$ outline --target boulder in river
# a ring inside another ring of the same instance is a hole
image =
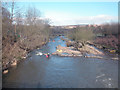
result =
[[[66,42],[67,47],[74,46],[75,42],[73,41],[69,41],[71,40],[67,41]]]
[[[11,67],[12,66],[16,66],[17,64],[17,60],[16,60],[12,61]]]
[[[7,74],[8,72],[8,70],[4,70],[3,73],[3,74]]]

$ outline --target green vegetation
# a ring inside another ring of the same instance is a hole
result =
[[[78,27],[76,28],[72,31],[67,33],[67,37],[71,39],[72,40],[79,41],[80,42],[84,42],[84,43],[89,40],[93,40],[95,36],[95,33],[94,35],[93,31],[91,27]]]

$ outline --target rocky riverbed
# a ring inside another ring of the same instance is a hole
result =
[[[61,38],[61,40],[66,41],[66,45],[68,46],[64,47],[60,45],[59,44],[56,48],[56,51],[53,53],[51,54],[61,56],[74,57],[83,56],[87,58],[97,58],[101,59],[104,58],[104,54],[105,55],[103,51],[99,49],[97,49],[97,48],[93,46],[88,43],[83,44],[79,42],[72,41],[66,38]],[[118,60],[118,57],[113,57],[110,59],[117,60]]]
[[[87,54],[91,55],[89,54],[94,55],[95,58],[95,55],[104,55],[104,53],[103,52],[98,50],[91,46],[87,45],[83,46],[85,47],[79,48],[79,50],[75,50],[75,48],[73,47],[63,47],[59,45],[55,48],[57,48],[56,51],[57,52],[52,53],[53,55],[66,56],[82,56],[87,57]]]

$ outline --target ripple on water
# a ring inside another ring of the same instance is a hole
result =
[[[31,57],[27,58],[28,59],[23,62],[22,62],[19,64],[17,69],[14,69],[12,73],[7,74],[7,78],[4,79],[4,85],[8,82],[20,82],[21,84],[15,86],[18,87],[23,84],[21,83],[26,83],[26,85],[22,87],[41,87],[46,88],[44,87],[53,88],[58,88],[56,87],[63,88],[104,88],[108,88],[113,87],[117,88],[118,80],[117,76],[118,68],[118,63],[117,61],[91,58],[77,57],[61,57],[53,55],[49,58],[49,59],[44,56],[45,55],[39,56],[36,55],[36,51],[44,53],[52,53],[56,51],[56,46],[60,45],[62,46],[66,46],[65,41],[60,40],[60,38],[58,37],[54,39],[56,41],[54,42],[50,42],[39,49],[37,49],[30,53],[31,55]]]

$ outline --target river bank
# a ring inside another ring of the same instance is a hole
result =
[[[3,41],[4,45],[4,47],[2,51],[3,51],[2,54],[2,70],[3,74],[4,74],[8,73],[8,69],[12,67],[17,66],[17,64],[18,64],[22,61],[26,59],[26,58],[30,56],[29,53],[35,49],[39,49],[48,43],[50,40],[51,39],[55,38],[54,36],[50,36],[49,39],[47,36],[41,37],[42,36],[39,36],[31,38],[26,38],[22,39],[19,41],[15,43],[11,44],[11,42],[9,43],[5,43],[9,40],[5,41]]]
[[[29,53],[33,50],[39,48],[40,48],[44,45],[47,44],[48,41],[42,41],[36,44],[35,45],[36,41],[31,42],[29,43],[30,45],[29,44],[30,47],[27,46],[27,45],[20,43],[22,42],[17,42],[12,45],[11,44],[7,44],[3,50],[3,54],[2,52],[3,57],[2,64],[2,68],[3,74],[4,74],[8,73],[8,69],[12,67],[17,66],[17,64],[18,64],[23,60],[25,60],[28,56],[29,58]],[[34,42],[34,46],[33,44]]]

